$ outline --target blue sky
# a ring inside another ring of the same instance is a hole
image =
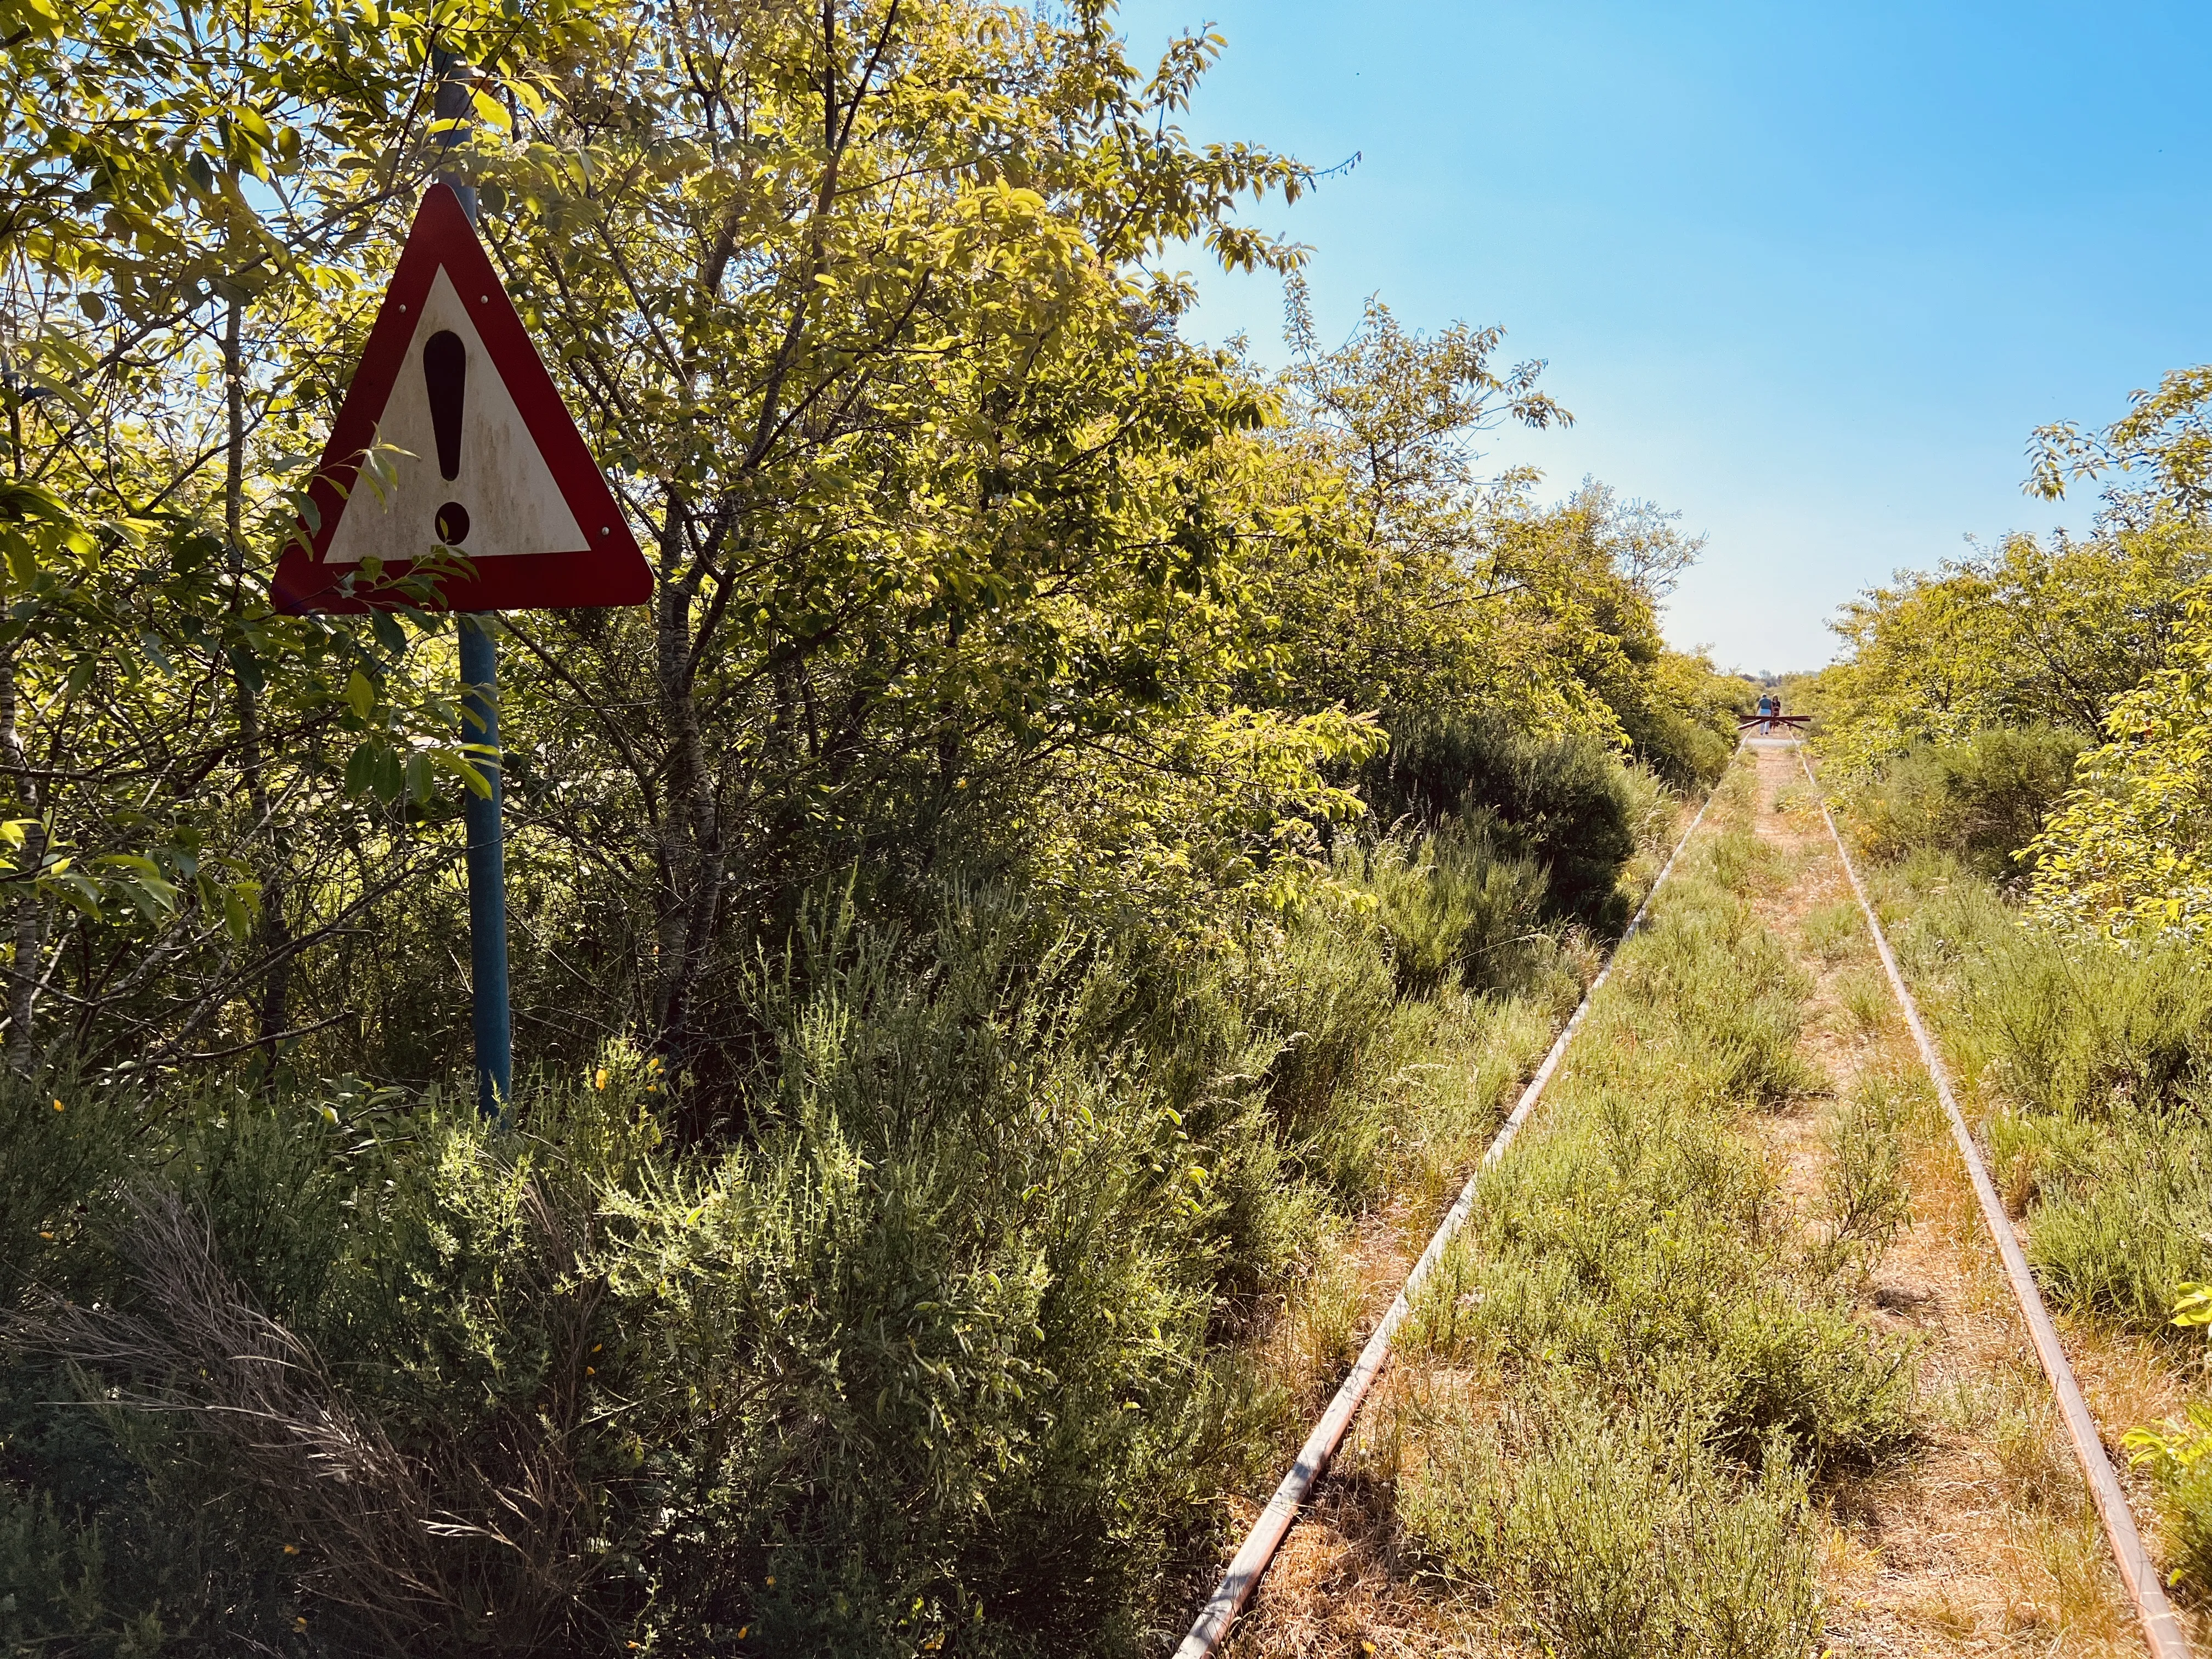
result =
[[[1739,669],[1811,667],[1834,654],[1826,618],[1859,588],[1966,551],[1963,538],[2087,524],[2093,500],[2045,505],[2021,494],[2029,432],[2051,419],[2107,422],[2165,369],[2212,358],[2212,10],[2201,5],[1595,3],[1595,0],[1328,5],[1311,0],[1138,0],[1121,12],[1134,58],[1148,63],[1171,30],[1211,21],[1229,44],[1183,124],[1194,138],[1249,138],[1325,167],[1359,152],[1359,166],[1262,222],[1313,247],[1309,275],[1324,339],[1350,331],[1365,295],[1379,292],[1410,325],[1502,322],[1510,356],[1547,358],[1547,385],[1578,417],[1568,432],[1498,436],[1492,458],[1541,466],[1554,493],[1589,473],[1673,509],[1711,542],[1668,608],[1668,635]],[[1188,331],[1213,339],[1244,331],[1264,362],[1280,361],[1280,288],[1275,280],[1199,272],[1204,301]]]

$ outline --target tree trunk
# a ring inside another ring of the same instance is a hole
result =
[[[252,826],[248,837],[270,836],[270,852],[263,880],[260,919],[253,945],[257,954],[272,960],[256,1001],[255,1028],[265,1068],[274,1066],[276,1036],[285,1029],[289,1000],[289,958],[283,951],[289,937],[284,913],[284,853],[270,810],[264,763],[257,695],[244,672],[233,673],[234,714],[238,732],[242,779]],[[228,422],[225,491],[226,556],[231,586],[229,605],[234,628],[244,609],[245,554],[242,527],[246,430],[242,343],[243,298],[233,298],[228,306],[223,342]]]
[[[671,489],[661,539],[656,622],[657,686],[667,751],[670,809],[663,818],[662,862],[667,888],[661,908],[655,1012],[659,1046],[680,1054],[690,1046],[686,1031],[691,996],[710,957],[726,871],[714,779],[706,761],[690,669],[696,580],[684,569],[683,547],[690,507],[681,490]]]
[[[6,1061],[9,1070],[21,1076],[34,1069],[37,1055],[34,1026],[48,923],[48,906],[27,880],[16,903],[13,966],[9,987]],[[46,850],[44,790],[32,771],[27,744],[21,732],[14,647],[0,652],[0,749],[14,777],[15,798],[29,819],[22,847],[21,869],[33,873],[41,866]]]

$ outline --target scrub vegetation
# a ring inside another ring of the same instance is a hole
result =
[[[445,0],[430,11],[0,0],[0,391],[7,418],[0,506],[0,1649],[49,1655],[1145,1653],[1186,1622],[1240,1499],[1264,1487],[1373,1310],[1346,1261],[1378,1228],[1425,1229],[1652,878],[1683,803],[1723,769],[1739,684],[1662,643],[1656,606],[1699,545],[1666,514],[1589,480],[1560,499],[1481,465],[1485,429],[1568,419],[1492,326],[1411,327],[1378,300],[1340,343],[1318,337],[1290,246],[1239,217],[1319,182],[1292,157],[1186,139],[1175,122],[1221,42],[1190,35],[1139,62],[1107,6]],[[472,1107],[460,806],[491,761],[459,717],[453,622],[400,572],[364,571],[390,606],[364,618],[274,615],[266,586],[415,203],[441,167],[476,189],[483,240],[653,561],[653,602],[633,612],[511,613],[498,622],[518,1082],[501,1122]],[[1735,1394],[1703,1377],[1704,1335],[1649,1336],[1650,1397],[1722,1412],[1691,1443],[1655,1417],[1603,1455],[1566,1448],[1573,1390],[1533,1393],[1513,1432],[1561,1445],[1558,1479],[1663,1482],[1670,1538],[1723,1501],[1787,1559],[1814,1387],[1872,1422],[1888,1408],[1815,1311]],[[1675,1190],[1735,1215],[1752,1196],[1717,1106],[1695,1105],[1624,1181],[1622,1216]],[[1287,368],[1185,337],[1194,256],[1285,280]],[[1758,1257],[1683,1222],[1725,1276]],[[430,130],[441,83],[463,122]]]

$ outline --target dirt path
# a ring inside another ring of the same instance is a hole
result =
[[[1761,921],[1784,942],[1810,984],[1800,1051],[1826,1075],[1827,1089],[1746,1125],[1768,1154],[1788,1217],[1808,1240],[1838,1236],[1839,1195],[1888,1183],[1900,1210],[1856,1245],[1857,1317],[1916,1340],[1921,1433],[1912,1449],[1887,1466],[1832,1480],[1817,1494],[1824,1521],[1824,1656],[1955,1655],[2138,1656],[2143,1647],[1944,1121],[1889,990],[1793,747],[1753,749],[1753,831],[1780,854],[1780,876],[1753,903]],[[1401,1547],[1392,1511],[1392,1484],[1401,1459],[1395,1401],[1439,1381],[1392,1371],[1276,1562],[1226,1650],[1238,1656],[1491,1655],[1528,1651],[1422,1575]],[[2083,1371],[2094,1400],[2106,1365],[2093,1352]]]

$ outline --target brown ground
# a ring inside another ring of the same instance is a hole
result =
[[[1783,1191],[1816,1226],[1826,1158],[1821,1120],[1863,1075],[1885,1073],[1924,1101],[1901,1131],[1912,1206],[1909,1224],[1863,1274],[1862,1305],[1868,1322],[1920,1337],[1923,1441],[1898,1465],[1843,1482],[1824,1494],[1828,1528],[1826,1655],[2136,1655],[2144,1650],[1950,1136],[1886,986],[1863,926],[1844,929],[1830,907],[1851,902],[1849,886],[1791,748],[1755,750],[1758,833],[1783,854],[1786,879],[1759,908],[1814,979],[1804,1048],[1832,1079],[1829,1097],[1803,1099],[1763,1125]],[[1225,1647],[1234,1656],[1492,1655],[1521,1650],[1471,1626],[1462,1607],[1417,1577],[1397,1553],[1388,1494],[1397,1460],[1393,1395],[1439,1381],[1389,1372]],[[2085,1390],[2112,1443],[2126,1427],[2174,1411],[2181,1392],[2149,1347],[2081,1328],[2065,1333]],[[1370,1242],[1363,1279],[1384,1264]]]

